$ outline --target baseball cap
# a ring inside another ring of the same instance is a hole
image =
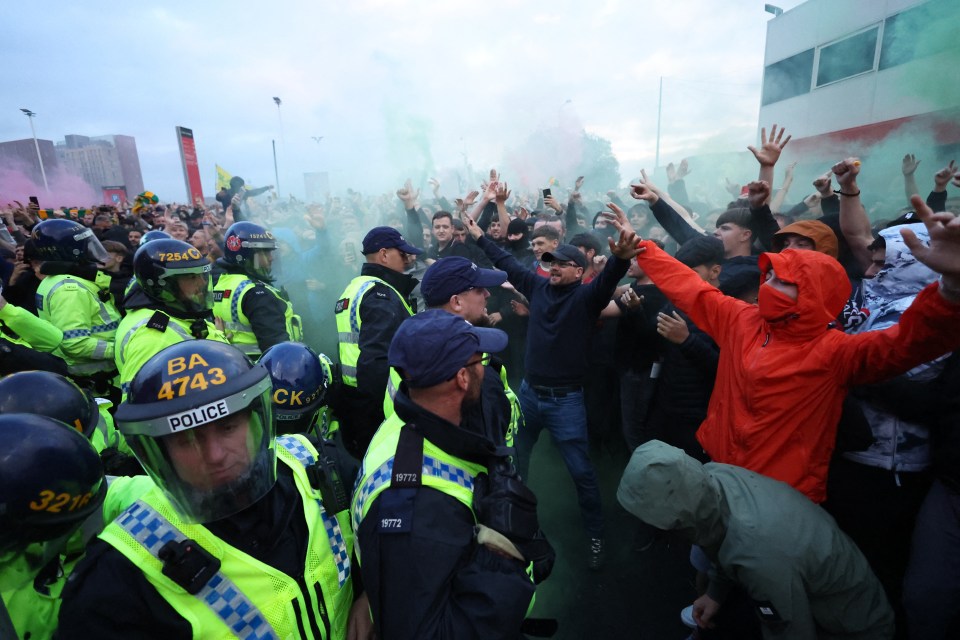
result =
[[[408,243],[400,233],[392,227],[386,226],[372,228],[365,236],[362,243],[362,252],[364,255],[375,253],[381,249],[386,248],[396,248],[408,254],[422,254],[422,250]]]
[[[542,253],[541,262],[572,261],[585,270],[588,265],[586,256],[575,246],[568,244],[560,244],[554,251]]]
[[[495,353],[503,350],[507,344],[507,334],[501,330],[475,327],[461,317],[439,309],[430,309],[410,317],[401,324],[391,343],[388,353],[389,365],[401,371],[405,381],[411,388],[423,388],[430,387],[451,379],[476,353]]]
[[[469,259],[459,256],[448,256],[438,260],[428,268],[421,279],[420,288],[421,293],[427,306],[439,306],[445,304],[451,296],[461,293],[472,288],[484,288],[498,286],[507,280],[507,274],[502,271],[480,268]]]

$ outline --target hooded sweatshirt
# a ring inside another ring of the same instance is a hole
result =
[[[850,386],[884,380],[960,347],[960,334],[954,330],[960,317],[960,305],[945,301],[934,284],[924,289],[894,327],[851,336],[830,327],[848,298],[851,286],[839,262],[819,252],[789,250],[761,255],[759,263],[761,274],[773,267],[779,279],[798,285],[798,298],[787,315],[774,323],[763,319],[761,308],[726,296],[647,240],[637,261],[662,292],[696,324],[715,340],[721,349],[716,382],[706,418],[696,436],[712,460],[744,467],[789,484],[816,502],[824,501],[828,463],[835,444],[836,428],[844,398]]]
[[[702,465],[679,450],[656,440],[637,447],[624,473],[616,496],[626,510],[650,525],[673,532],[702,547],[713,563],[707,594],[721,604],[733,583],[741,585],[756,605],[764,637],[781,639],[840,638],[884,639],[893,638],[893,613],[882,588],[862,554],[828,514],[786,485],[738,467],[713,463]]]

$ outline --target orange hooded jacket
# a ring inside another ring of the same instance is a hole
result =
[[[820,252],[788,250],[777,254],[762,254],[758,263],[762,274],[773,268],[779,279],[798,285],[798,298],[793,315],[772,324],[761,317],[758,307],[726,296],[647,240],[637,262],[659,289],[721,346],[716,382],[705,419],[697,433],[698,439],[713,461],[741,466],[791,485],[817,503],[826,498],[826,477],[842,403],[850,385],[878,382],[960,347],[960,334],[955,329],[960,318],[960,304],[951,304],[938,294],[936,283],[925,288],[897,324],[885,330],[848,335],[829,327],[849,296],[850,284],[841,264]]]

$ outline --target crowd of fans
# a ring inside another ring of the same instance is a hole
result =
[[[933,174],[930,194],[918,198],[917,157],[903,157],[905,200],[900,209],[869,218],[872,203],[856,182],[871,164],[853,157],[840,160],[813,182],[811,191],[790,205],[794,165],[788,166],[778,189],[773,171],[790,139],[776,124],[751,151],[759,164],[758,177],[742,186],[728,182],[729,202],[722,206],[690,201],[685,184],[692,167],[687,161],[668,165],[665,189],[643,175],[626,189],[595,194],[582,177],[562,196],[557,188],[518,194],[496,170],[470,194],[447,194],[436,179],[425,194],[408,182],[392,193],[374,195],[351,191],[320,204],[277,199],[236,179],[210,204],[167,204],[46,211],[12,204],[1,210],[0,260],[0,374],[38,368],[66,374],[58,344],[23,344],[10,317],[13,307],[37,315],[44,257],[31,240],[31,230],[45,219],[68,218],[90,228],[106,252],[100,270],[111,280],[107,291],[122,315],[133,274],[133,256],[154,231],[187,242],[212,264],[224,257],[225,235],[235,222],[250,221],[267,229],[275,241],[270,283],[284,294],[303,323],[302,342],[335,361],[340,348],[334,308],[368,256],[368,230],[392,226],[420,254],[404,254],[403,272],[420,280],[430,266],[453,255],[507,274],[505,285],[490,287],[484,311],[469,318],[473,326],[502,328],[510,340],[499,356],[528,423],[516,434],[517,467],[525,478],[539,430],[550,430],[576,485],[594,569],[602,562],[603,521],[591,459],[603,451],[635,452],[617,496],[623,505],[649,526],[650,538],[674,534],[693,544],[691,559],[704,575],[701,594],[687,615],[703,637],[870,637],[944,638],[960,618],[960,472],[958,332],[960,313],[960,230],[947,189],[960,186],[960,173],[953,161]],[[585,428],[559,399],[581,390]],[[555,297],[561,287],[576,283],[583,289],[577,298]],[[417,289],[412,290],[419,310],[436,306]],[[647,242],[624,246],[630,232]]]

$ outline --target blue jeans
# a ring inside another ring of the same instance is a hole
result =
[[[596,473],[588,455],[587,422],[582,391],[567,394],[563,397],[551,397],[537,394],[524,379],[518,395],[524,418],[524,428],[519,431],[516,440],[519,472],[524,479],[528,478],[530,455],[542,429],[549,431],[575,484],[584,527],[589,537],[598,538],[603,537],[603,518],[600,494]]]

